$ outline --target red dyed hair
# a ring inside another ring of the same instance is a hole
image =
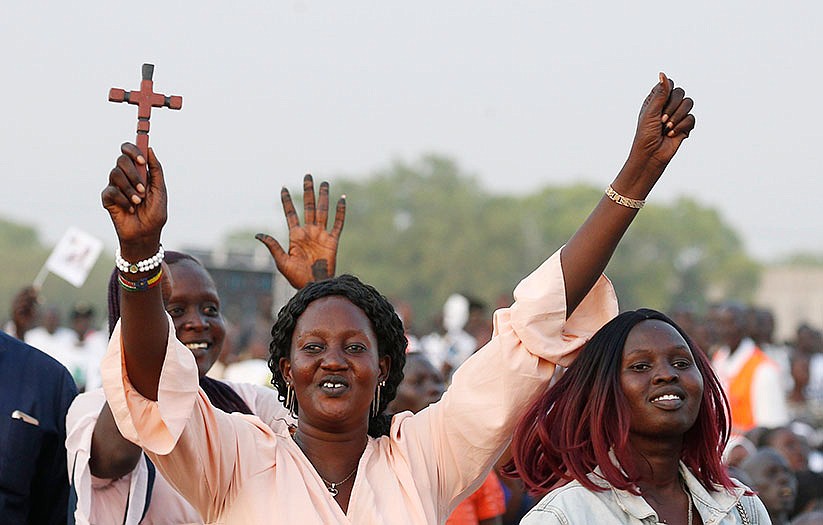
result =
[[[593,491],[606,490],[590,480],[587,475],[599,466],[603,478],[616,488],[639,494],[636,484],[639,477],[630,453],[629,434],[631,413],[619,381],[623,349],[628,334],[635,325],[644,320],[657,319],[673,326],[687,342],[704,382],[704,387],[699,414],[693,426],[685,434],[681,459],[703,485],[711,491],[717,486],[730,489],[734,486],[721,462],[721,453],[728,439],[728,402],[705,354],[670,318],[655,310],[641,309],[621,314],[601,328],[592,338],[573,364],[553,387],[549,388],[530,408],[517,425],[512,442],[512,461],[503,469],[506,474],[521,478],[532,494],[541,494],[574,480]],[[617,463],[609,456],[612,452]]]

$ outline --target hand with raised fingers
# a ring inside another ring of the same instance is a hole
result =
[[[150,147],[147,160],[133,143],[124,143],[121,147],[121,153],[109,175],[109,180],[101,195],[103,206],[109,213],[125,256],[127,248],[132,247],[136,257],[142,258],[144,252],[153,252],[157,250],[162,229],[167,219],[167,195],[162,166]]]
[[[344,224],[346,209],[346,196],[341,196],[337,203],[333,226],[329,232],[327,228],[329,209],[329,186],[327,182],[321,182],[316,202],[312,175],[305,175],[303,182],[304,224],[301,226],[289,192],[285,187],[281,191],[281,200],[289,231],[289,242],[288,253],[283,249],[279,242],[267,234],[260,233],[254,236],[268,247],[278,269],[294,288],[300,289],[312,282],[334,277],[339,239]]]
[[[659,80],[643,103],[638,120],[637,128],[628,162],[636,162],[646,165],[659,177],[682,143],[689,136],[695,125],[695,117],[690,113],[694,104],[692,98],[686,97],[683,87],[677,87],[662,71],[659,75]]]

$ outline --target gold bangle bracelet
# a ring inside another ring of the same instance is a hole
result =
[[[614,202],[622,206],[633,209],[639,209],[643,208],[646,202],[645,200],[632,199],[624,196],[616,192],[610,184],[605,191],[605,195]]]

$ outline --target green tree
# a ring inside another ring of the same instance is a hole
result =
[[[705,307],[707,301],[727,297],[749,300],[755,294],[760,267],[746,254],[738,234],[724,222],[716,210],[702,206],[692,199],[680,197],[672,206],[650,205],[643,209],[615,255],[608,269],[615,282],[623,306],[627,308],[645,306],[662,309],[685,305],[699,310]]]
[[[816,267],[823,266],[823,254],[817,253],[810,253],[803,252],[792,254],[783,258],[781,262],[788,265],[809,266]]]
[[[10,316],[11,301],[21,288],[31,284],[53,248],[42,243],[36,228],[11,221],[0,219],[0,266],[3,270],[0,274],[0,320],[7,320]],[[106,292],[109,275],[114,265],[113,258],[104,254],[97,262],[83,287],[78,289],[54,275],[48,276],[41,291],[41,299],[47,303],[58,305],[67,321],[68,311],[75,302],[83,301],[94,305],[97,312],[97,320],[102,327],[107,317],[106,308]]]
[[[525,196],[487,194],[474,176],[462,172],[456,162],[433,154],[413,163],[399,162],[366,178],[336,180],[336,189],[349,195],[347,221],[341,245],[339,271],[357,274],[389,296],[405,299],[414,306],[418,319],[428,319],[437,314],[446,297],[453,292],[467,292],[493,305],[501,293],[509,293],[520,278],[540,264],[551,251],[561,246],[576,229],[602,195],[602,190],[588,185],[550,186]],[[709,297],[730,295],[744,299],[753,295],[759,267],[747,256],[738,236],[715,211],[683,197],[671,205],[651,204],[642,210],[607,270],[616,285],[623,309],[645,306],[663,309],[685,302],[699,309]]]
[[[389,296],[402,298],[412,303],[419,314],[434,312],[449,294],[456,290],[483,291],[507,268],[493,264],[498,259],[501,247],[485,242],[488,236],[485,204],[490,200],[474,177],[462,174],[454,162],[443,157],[429,156],[412,165],[397,163],[362,182],[344,181],[334,183],[338,190],[349,195],[346,221],[338,266],[340,272],[348,271],[359,275]],[[496,253],[485,253],[486,264],[478,264],[478,251],[486,245]]]

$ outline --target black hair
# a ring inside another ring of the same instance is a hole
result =
[[[302,289],[280,310],[272,329],[272,341],[270,347],[269,367],[273,375],[272,383],[278,391],[280,400],[285,404],[287,388],[285,380],[280,370],[279,363],[282,358],[290,358],[292,337],[298,319],[312,302],[323,297],[334,296],[344,297],[364,312],[369,319],[378,339],[378,356],[388,356],[391,362],[385,385],[382,389],[377,417],[370,415],[368,434],[373,437],[387,435],[390,429],[391,417],[384,414],[386,406],[395,398],[398,385],[402,382],[407,342],[402,322],[389,301],[373,287],[360,281],[357,277],[350,275],[343,275],[330,279],[311,283]],[[299,408],[295,399],[294,410],[297,415]]]
[[[70,318],[74,320],[82,318],[93,318],[95,314],[95,310],[92,304],[84,302],[79,302],[74,304],[71,310],[70,314]]]

